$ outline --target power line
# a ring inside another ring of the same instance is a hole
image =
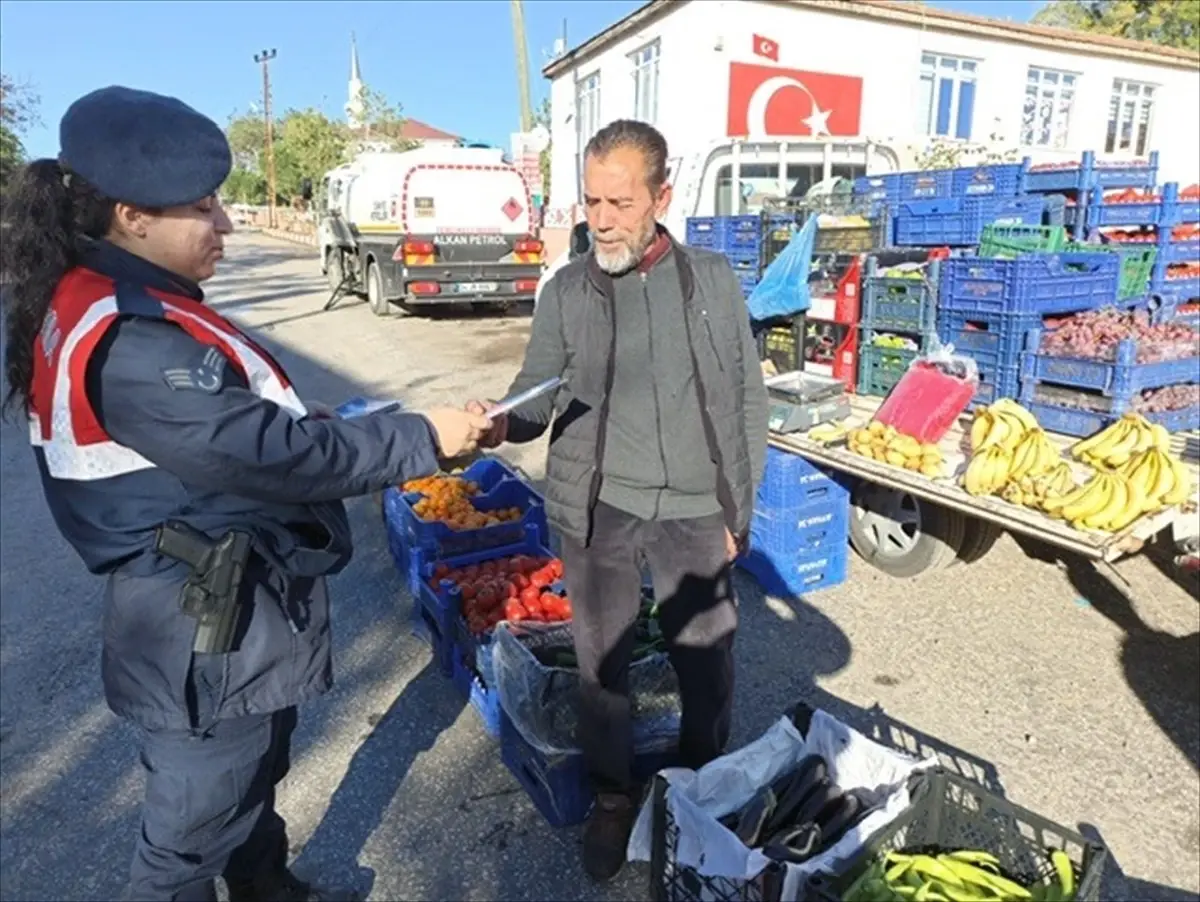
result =
[[[273,124],[271,112],[271,101],[269,64],[277,55],[277,50],[271,49],[262,51],[254,55],[254,61],[262,65],[263,77],[263,101],[265,132],[265,144],[268,190],[268,223],[271,228],[276,227],[276,187],[273,142]]]

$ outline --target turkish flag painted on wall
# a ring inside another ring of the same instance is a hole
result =
[[[821,73],[770,66],[735,62],[730,65],[727,126],[727,137],[800,136],[826,134],[841,136],[859,135],[863,81],[858,77]]]

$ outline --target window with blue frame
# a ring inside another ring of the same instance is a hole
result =
[[[916,133],[966,140],[971,138],[972,123],[976,92],[978,61],[970,59],[931,53],[922,53],[916,111]]]

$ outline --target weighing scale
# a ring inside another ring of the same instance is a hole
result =
[[[769,409],[768,427],[772,431],[783,434],[806,431],[819,424],[849,418],[851,411],[844,384],[840,380],[801,371],[794,371],[767,378],[764,382],[768,391]]]

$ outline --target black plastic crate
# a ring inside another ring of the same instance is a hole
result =
[[[817,874],[808,879],[806,897],[813,902],[839,902],[856,879],[880,856],[890,851],[923,852],[963,849],[988,851],[999,859],[1002,873],[1025,886],[1049,878],[1053,872],[1047,849],[1060,849],[1068,855],[1075,869],[1076,902],[1097,902],[1108,853],[1106,847],[985,790],[979,785],[941,768],[934,768],[916,785],[911,807],[867,840],[860,854],[842,875]]]
[[[795,371],[803,368],[803,352],[806,329],[806,315],[802,313],[755,325],[759,327],[756,337],[760,361],[771,361],[778,373]]]
[[[677,850],[680,833],[666,800],[667,781],[656,775],[651,785],[649,802],[652,806],[653,827],[650,869],[650,898],[655,902],[780,902],[782,895],[785,872],[783,864],[773,863],[752,880],[703,876],[690,867],[678,864]]]

